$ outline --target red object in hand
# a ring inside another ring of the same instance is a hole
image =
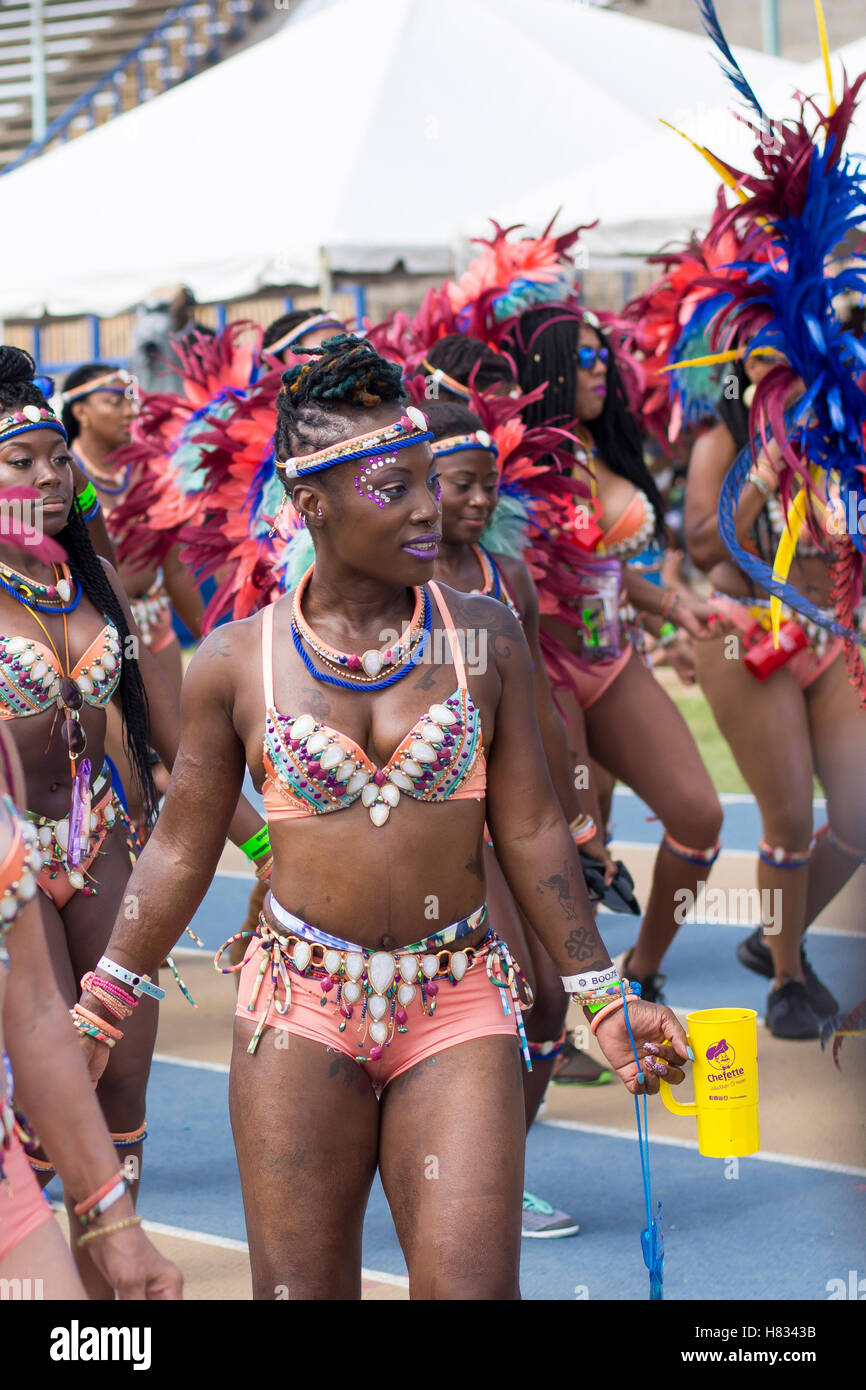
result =
[[[789,620],[781,625],[779,633],[779,648],[774,648],[772,632],[766,633],[758,622],[745,635],[745,640],[748,645],[755,628],[761,633],[760,638],[750,645],[743,661],[753,676],[762,681],[766,680],[792,658],[796,653],[805,649],[808,645],[808,638],[803,628],[796,622]]]
[[[604,532],[597,522],[602,510],[599,498],[590,498],[573,503],[569,520],[569,529],[570,539],[584,551],[593,552],[603,540]]]

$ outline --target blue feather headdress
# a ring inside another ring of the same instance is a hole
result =
[[[866,350],[839,315],[839,296],[866,295],[866,267],[850,262],[866,203],[866,176],[862,165],[843,150],[865,73],[851,83],[846,80],[838,106],[830,93],[830,114],[824,115],[813,100],[802,99],[798,119],[774,123],[771,140],[763,137],[754,150],[759,173],[742,173],[715,159],[740,201],[719,225],[734,227],[754,246],[763,240],[765,256],[736,262],[719,279],[718,290],[727,290],[731,298],[712,329],[711,347],[726,349],[731,359],[755,352],[779,354],[778,359],[757,384],[750,408],[750,444],[732,468],[720,499],[719,532],[742,570],[774,595],[774,629],[778,628],[781,601],[846,638],[849,673],[866,696],[866,677],[857,651],[853,615],[861,593],[866,536],[858,530],[826,544],[834,577],[835,620],[829,620],[786,580],[797,537],[808,513],[822,515],[828,487],[837,487],[848,511],[859,516],[861,498],[866,508]],[[733,520],[749,465],[773,438],[781,452],[776,468],[789,526],[772,568],[737,544]],[[762,109],[731,56],[710,0],[697,0],[707,29],[722,54],[724,68],[741,98],[757,111]]]

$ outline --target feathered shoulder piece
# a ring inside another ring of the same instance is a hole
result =
[[[132,464],[130,487],[123,501],[112,513],[112,530],[119,535],[118,558],[143,567],[160,564],[178,540],[181,527],[200,516],[213,482],[207,443],[201,440],[210,420],[227,417],[251,389],[261,371],[259,360],[260,330],[255,325],[239,322],[229,326],[215,337],[200,333],[174,347],[183,373],[183,390],[178,393],[154,393],[143,396],[141,410],[133,425],[131,442],[115,455],[119,464]]]
[[[866,348],[848,328],[839,310],[840,298],[866,294],[866,275],[858,232],[866,199],[866,169],[844,149],[865,73],[850,82],[845,74],[838,104],[830,88],[826,114],[813,98],[802,98],[796,119],[769,121],[733,62],[709,0],[701,0],[702,14],[740,96],[761,113],[761,136],[755,150],[756,172],[741,172],[702,150],[739,200],[718,222],[719,236],[732,229],[751,246],[758,237],[767,245],[764,259],[744,258],[732,263],[742,276],[710,274],[707,288],[728,293],[728,301],[712,327],[710,346],[724,359],[754,355],[770,358],[771,366],[758,382],[750,408],[751,443],[735,463],[720,503],[720,532],[740,567],[773,594],[773,627],[778,629],[782,601],[819,622],[818,611],[786,581],[799,533],[810,511],[821,515],[828,489],[838,490],[846,515],[859,516],[866,508]],[[732,512],[752,459],[773,438],[780,454],[776,466],[788,523],[772,568],[743,549],[736,540]],[[866,698],[866,683],[850,621],[861,593],[866,538],[858,526],[833,538],[836,620],[823,623],[848,640],[849,670]],[[817,4],[828,82],[830,69],[821,12]]]
[[[557,237],[553,233],[554,217],[540,236],[511,238],[509,234],[522,230],[519,224],[504,229],[491,218],[494,234],[490,239],[475,239],[484,249],[456,282],[447,281],[444,288],[457,323],[457,331],[496,345],[504,335],[506,323],[529,308],[545,303],[562,301],[574,293],[578,269],[573,251],[584,225]]]
[[[675,443],[682,428],[713,418],[720,387],[721,364],[711,361],[697,368],[673,367],[676,363],[707,355],[714,322],[731,301],[727,280],[744,280],[748,272],[740,263],[750,257],[765,258],[768,238],[761,228],[748,246],[736,223],[730,223],[724,189],[720,188],[710,228],[702,235],[695,233],[685,246],[662,251],[647,261],[663,270],[647,291],[628,302],[608,323],[620,361],[625,358],[632,370],[625,378],[637,386],[630,403],[665,450]]]
[[[491,218],[494,233],[490,239],[475,239],[484,248],[458,280],[429,290],[414,317],[399,311],[378,325],[365,324],[368,339],[380,354],[403,365],[408,376],[419,370],[435,342],[443,337],[457,333],[476,338],[495,348],[503,341],[509,320],[535,304],[561,301],[573,292],[577,270],[573,249],[584,226],[555,237],[552,230],[554,218],[540,237],[511,238],[510,234],[520,230],[519,224],[505,229]]]

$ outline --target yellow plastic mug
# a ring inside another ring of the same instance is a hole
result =
[[[687,1016],[687,1036],[695,1058],[692,1068],[695,1096],[694,1103],[682,1104],[674,1099],[670,1086],[662,1079],[660,1086],[662,1102],[672,1114],[696,1116],[700,1154],[711,1157],[747,1156],[760,1149],[758,1094],[756,1011],[747,1009],[719,1008],[693,1012]]]

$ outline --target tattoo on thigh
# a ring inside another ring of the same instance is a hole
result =
[[[436,1066],[436,1056],[430,1056],[404,1072],[391,1083],[390,1088],[393,1092],[396,1087],[401,1095],[408,1089],[414,1086],[421,1074]]]
[[[339,1078],[347,1088],[356,1085],[361,1093],[367,1092],[368,1088],[367,1080],[359,1065],[343,1053],[336,1053],[331,1061],[329,1068],[329,1079]]]
[[[536,889],[537,893],[553,892],[558,896],[559,904],[567,919],[573,920],[577,918],[577,909],[574,894],[574,871],[568,861],[564,861],[561,872],[538,882]]]

